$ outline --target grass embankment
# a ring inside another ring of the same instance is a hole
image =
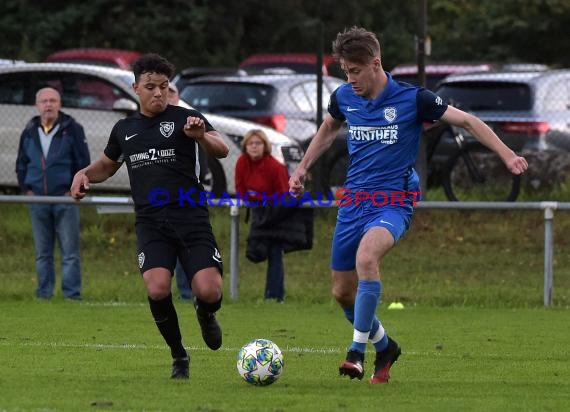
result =
[[[477,211],[417,210],[411,229],[398,246],[391,251],[381,269],[384,281],[384,302],[399,301],[409,305],[512,307],[540,307],[543,301],[544,235],[542,211]],[[84,275],[84,298],[89,300],[110,301],[144,301],[145,293],[136,262],[136,244],[132,214],[98,215],[92,206],[82,206],[82,267]],[[0,205],[0,241],[2,245],[0,273],[0,294],[5,298],[32,299],[35,287],[34,253],[32,235],[26,208],[21,205]],[[287,299],[308,302],[328,302],[330,298],[330,276],[329,269],[330,245],[335,219],[335,209],[325,209],[316,212],[314,246],[313,250],[286,254],[285,259]],[[554,220],[554,306],[567,307],[570,303],[570,222],[570,214],[565,211],[557,211]],[[240,217],[239,299],[254,300],[263,297],[266,264],[253,264],[245,259],[245,247],[248,228]],[[213,227],[225,260],[225,297],[229,298],[230,217],[228,208],[211,208]]]

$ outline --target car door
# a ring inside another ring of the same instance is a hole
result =
[[[33,101],[30,78],[29,74],[19,73],[4,73],[0,75],[0,111],[1,115],[0,128],[0,187],[16,188],[18,186],[17,177],[15,170],[15,166],[20,136],[28,121],[37,114]]]

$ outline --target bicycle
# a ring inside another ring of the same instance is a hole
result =
[[[443,122],[438,122],[434,125],[424,130],[423,138],[428,139],[427,152],[428,163],[433,172],[437,171],[437,158],[444,159],[443,164],[439,171],[441,182],[447,198],[451,201],[516,201],[520,191],[520,176],[511,173],[497,154],[472,138],[465,138],[460,129]],[[447,152],[448,156],[441,157]]]

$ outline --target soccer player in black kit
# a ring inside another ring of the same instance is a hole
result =
[[[222,158],[227,156],[229,148],[200,112],[167,104],[169,82],[175,67],[160,55],[147,53],[133,64],[135,80],[133,87],[140,100],[140,112],[118,121],[111,132],[107,146],[99,159],[75,175],[70,191],[73,198],[82,199],[92,183],[102,182],[114,174],[125,161],[128,169],[133,200],[135,204],[138,264],[147,289],[151,313],[159,330],[170,349],[173,360],[171,378],[186,380],[189,376],[189,356],[183,345],[176,311],[172,301],[171,288],[172,275],[178,258],[188,276],[195,299],[196,312],[204,341],[210,349],[216,350],[222,345],[222,333],[214,313],[220,308],[222,299],[222,259],[213,235],[207,208],[199,199],[203,187],[199,180],[200,164],[198,157],[198,145],[211,156]]]

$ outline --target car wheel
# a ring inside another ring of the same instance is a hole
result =
[[[215,198],[220,198],[227,189],[226,179],[224,173],[221,163],[216,159],[208,156],[207,166],[201,175],[201,179],[204,190],[213,193]]]

